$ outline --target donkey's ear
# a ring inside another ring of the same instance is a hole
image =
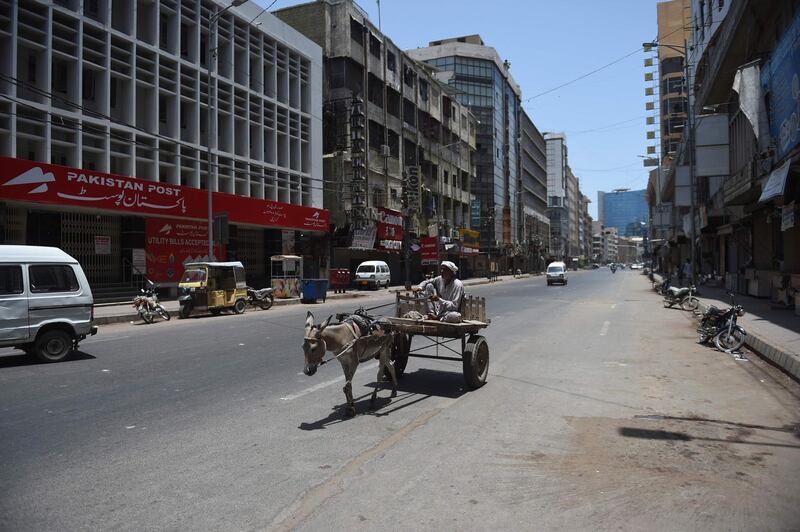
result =
[[[309,311],[308,310],[305,325],[305,329],[307,330],[313,327],[314,325],[314,318],[313,314]]]
[[[330,323],[333,317],[333,315],[331,315],[320,325],[319,332],[322,332]]]

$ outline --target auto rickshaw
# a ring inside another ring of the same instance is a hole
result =
[[[178,286],[179,290],[180,318],[186,318],[194,311],[208,311],[215,315],[225,310],[231,310],[237,314],[242,314],[246,310],[247,297],[246,280],[244,267],[241,262],[195,262],[186,264],[183,276]]]

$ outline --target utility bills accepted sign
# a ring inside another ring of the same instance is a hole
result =
[[[115,175],[4,157],[0,157],[0,199],[49,204],[77,206],[98,210],[125,212],[133,214],[177,217],[202,220],[207,217],[207,194],[205,190]],[[327,232],[330,213],[326,210],[222,193],[213,193],[214,212],[228,212],[230,221],[271,227]]]

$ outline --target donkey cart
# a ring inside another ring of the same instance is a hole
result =
[[[488,375],[489,357],[488,343],[484,337],[478,333],[489,325],[490,321],[486,319],[485,298],[466,297],[461,306],[462,319],[461,323],[450,323],[432,320],[408,318],[402,317],[412,310],[425,316],[425,302],[416,295],[409,293],[398,293],[396,297],[396,317],[387,318],[391,329],[395,334],[392,357],[395,372],[398,377],[402,376],[410,356],[421,358],[462,361],[465,382],[468,389],[473,390],[485,384]],[[413,336],[421,336],[430,342],[412,349]],[[439,355],[440,347],[458,356]],[[460,340],[460,352],[450,346]],[[421,352],[435,347],[435,355]]]

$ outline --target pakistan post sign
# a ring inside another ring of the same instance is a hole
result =
[[[798,13],[787,28],[775,49],[770,60],[762,71],[761,81],[764,89],[770,96],[769,119],[770,133],[775,142],[778,162],[798,145],[800,130],[800,13]]]

